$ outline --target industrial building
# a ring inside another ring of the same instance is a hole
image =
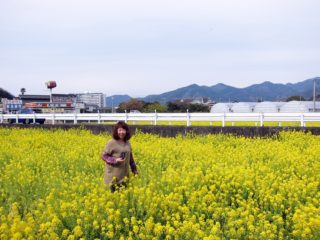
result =
[[[312,112],[320,112],[320,101],[315,102],[311,101],[291,101],[289,102],[250,102],[228,103],[218,103],[212,106],[210,112],[213,113],[247,113],[251,112],[260,113],[274,113],[278,112],[289,113],[287,112],[295,113],[299,112],[303,113]]]

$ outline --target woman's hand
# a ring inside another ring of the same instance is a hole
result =
[[[122,163],[126,160],[122,158],[121,158],[117,158],[115,159],[116,163]]]

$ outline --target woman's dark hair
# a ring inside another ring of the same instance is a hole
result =
[[[126,135],[124,139],[124,141],[128,141],[131,137],[131,135],[128,124],[126,124],[126,123],[122,121],[119,121],[113,126],[113,130],[112,135],[115,140],[119,140],[120,139],[118,135],[118,129],[121,128],[125,129],[126,131]]]

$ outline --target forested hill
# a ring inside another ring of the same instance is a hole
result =
[[[194,84],[171,91],[156,95],[149,95],[141,99],[148,102],[158,101],[162,103],[175,100],[191,98],[192,99],[200,97],[207,97],[213,100],[221,102],[226,101],[256,101],[260,100],[265,101],[281,101],[285,100],[289,97],[295,95],[304,97],[306,99],[311,99],[313,94],[313,87],[314,79],[316,82],[316,91],[320,92],[320,77],[315,77],[317,78],[308,79],[301,82],[295,83],[280,84],[267,81],[259,84],[255,84],[244,88],[238,88],[221,83],[211,86],[201,86]]]
[[[7,91],[1,88],[0,89],[0,98],[2,98],[13,99],[14,97],[14,95],[13,95]]]

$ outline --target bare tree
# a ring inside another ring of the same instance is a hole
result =
[[[26,91],[26,89],[24,88],[22,88],[20,89],[21,95],[25,95],[24,94]]]

